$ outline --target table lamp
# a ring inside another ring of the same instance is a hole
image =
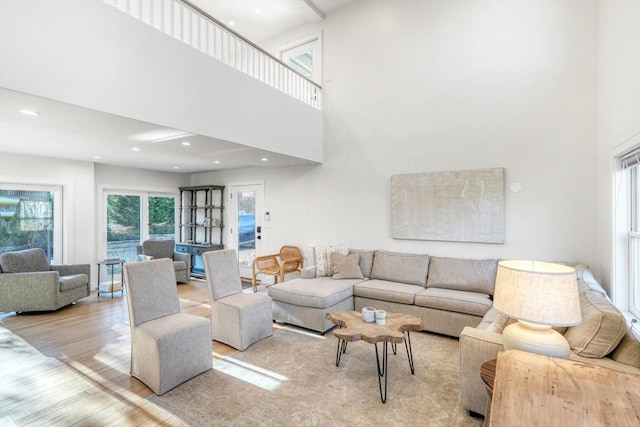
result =
[[[519,260],[500,261],[498,265],[494,298],[494,307],[502,313],[519,321],[506,327],[503,332],[504,349],[516,349],[555,357],[568,358],[570,347],[564,336],[552,329],[552,326],[573,326],[581,323],[581,310],[575,269],[565,265],[537,261]]]

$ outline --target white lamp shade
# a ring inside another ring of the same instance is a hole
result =
[[[573,326],[581,323],[581,311],[575,269],[565,265],[536,261],[511,260],[499,262],[498,266],[494,298],[494,307],[499,311],[512,318],[541,325],[560,326]]]

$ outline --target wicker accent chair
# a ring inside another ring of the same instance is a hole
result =
[[[302,271],[303,265],[303,257],[298,247],[292,246],[283,246],[278,254],[263,255],[255,258],[252,267],[252,287],[254,292],[257,292],[257,274],[274,276],[274,283],[285,282],[285,275],[290,273]]]

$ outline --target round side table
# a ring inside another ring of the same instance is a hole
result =
[[[490,415],[493,390],[495,379],[496,371],[497,359],[493,359],[482,363],[480,370],[480,375],[483,382],[484,383],[488,393],[488,399],[486,408],[485,413],[485,420],[484,425],[489,426]]]

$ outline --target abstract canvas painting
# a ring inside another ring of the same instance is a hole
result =
[[[495,243],[504,243],[504,168],[485,169],[396,175],[391,176],[392,200],[392,238],[403,239]]]

